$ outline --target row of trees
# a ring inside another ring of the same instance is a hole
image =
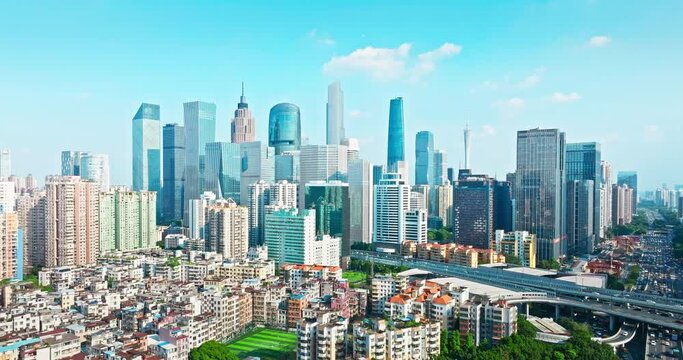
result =
[[[369,274],[370,274],[373,266],[371,262],[369,261],[354,259],[349,262],[348,270],[363,272]],[[406,266],[396,266],[374,263],[374,272],[379,274],[390,273],[397,273],[405,271],[411,269]]]

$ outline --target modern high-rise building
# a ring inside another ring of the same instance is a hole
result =
[[[372,207],[374,187],[373,182],[373,166],[366,160],[358,159],[348,161],[348,177],[350,201],[350,241],[352,244],[357,242],[368,243],[372,243],[373,216]]]
[[[291,182],[299,182],[300,178],[300,151],[284,151],[279,155],[275,155],[275,181],[285,180]]]
[[[434,174],[434,135],[429,131],[421,131],[416,134],[415,143],[415,154],[416,158],[415,165],[415,185],[432,185],[436,182],[433,178]]]
[[[494,222],[494,190],[495,180],[485,175],[472,175],[469,170],[463,169],[458,179],[453,188],[454,192],[453,199],[453,227],[454,239],[456,243],[477,248],[488,249],[493,239],[495,229]]]
[[[255,132],[256,128],[255,119],[252,114],[250,109],[248,107],[244,93],[244,82],[242,85],[242,92],[240,97],[240,101],[237,108],[234,113],[234,117],[231,122],[231,142],[237,144],[245,142],[251,142],[255,141]]]
[[[589,180],[593,182],[593,208],[587,210],[593,218],[592,222],[593,228],[592,232],[596,237],[600,234],[601,222],[600,183],[602,183],[601,158],[601,147],[599,143],[592,142],[586,143],[570,143],[566,145],[565,167],[566,179],[567,182],[577,180],[582,181]],[[572,216],[568,213],[567,216]]]
[[[331,145],[339,145],[345,137],[344,120],[344,95],[339,81],[336,81],[328,86],[328,99],[326,108],[327,112],[327,129],[326,144]]]
[[[494,207],[493,222],[495,230],[503,230],[507,232],[512,231],[514,227],[513,216],[514,209],[513,204],[511,183],[507,181],[500,181],[496,180],[494,184]]]
[[[131,191],[125,188],[117,187],[105,192],[100,193],[99,204],[99,226],[100,230],[99,241],[99,253],[103,254],[109,251],[126,251],[140,249],[152,248],[156,246],[156,215],[157,193],[152,191]]]
[[[601,163],[601,177],[602,181],[600,185],[601,193],[601,224],[600,237],[604,237],[605,232],[612,224],[612,217],[611,213],[612,209],[612,185],[614,184],[613,173],[611,163],[603,160]]]
[[[82,151],[62,151],[61,156],[61,176],[80,176],[81,158],[87,155],[89,153]]]
[[[23,230],[24,254],[24,269],[29,273],[33,267],[42,267],[46,266],[45,258],[46,254],[46,210],[46,193],[43,191],[35,191],[28,193],[23,193],[17,198],[16,207],[19,223],[19,228]]]
[[[146,190],[159,192],[161,189],[161,137],[160,106],[152,104],[142,103],[132,120],[133,153],[133,190]]]
[[[285,180],[275,183],[271,183],[261,180],[248,186],[248,195],[246,204],[248,208],[249,222],[249,242],[251,247],[263,245],[265,241],[265,229],[266,207],[273,206],[283,208],[297,208],[297,203],[298,185]]]
[[[453,198],[454,192],[453,187],[449,182],[444,184],[435,186],[429,188],[430,193],[429,206],[429,213],[430,219],[437,218],[441,228],[444,227],[450,228],[453,224]],[[431,226],[435,228],[438,226]]]
[[[0,212],[10,212],[14,211],[16,198],[15,183],[14,181],[5,181],[0,178]]]
[[[415,244],[426,243],[428,239],[428,214],[427,209],[421,208],[423,209],[412,209],[405,214],[405,240],[414,242]]]
[[[20,248],[21,244],[21,231],[18,226],[18,218],[16,212],[4,212],[0,211],[0,279],[17,278],[17,270],[21,272],[23,265],[23,256],[22,258],[23,248]]]
[[[246,207],[238,206],[235,201],[229,199],[216,202],[206,208],[205,218],[206,250],[216,252],[222,254],[224,259],[241,260],[246,258],[249,245],[248,236],[248,212]]]
[[[188,217],[189,237],[192,239],[206,239],[205,232],[205,211],[207,207],[215,203],[217,199],[216,194],[208,191],[202,194],[199,199],[193,199],[188,202]]]
[[[438,149],[435,150],[433,155],[434,159],[433,162],[434,166],[433,173],[433,185],[440,185],[448,182],[447,176],[446,157],[446,153],[443,151]]]
[[[633,214],[633,190],[626,184],[621,185],[617,184],[612,184],[612,226],[621,225],[626,225],[631,223]]]
[[[517,132],[517,155],[514,191],[516,230],[529,232],[537,235],[538,251],[538,260],[556,259],[563,255],[566,248],[563,243],[565,232],[564,212],[565,184],[564,158],[565,154],[565,134],[557,129],[533,129]]]
[[[386,168],[385,165],[373,165],[373,170],[372,168],[373,174],[373,185],[378,185],[380,181],[383,177],[386,171],[385,172]]]
[[[326,266],[339,266],[340,256],[340,239],[331,237],[327,235],[320,237],[316,236],[316,218],[314,210],[305,209],[300,211],[294,207],[289,209],[278,209],[266,215],[265,224],[265,237],[268,248],[268,258],[274,260],[278,266],[284,264],[316,264]]]
[[[185,136],[183,126],[175,124],[168,124],[163,126],[163,185],[162,208],[162,217],[165,222],[177,221],[183,219],[183,210],[185,205],[183,201],[184,190],[185,150]]]
[[[398,173],[400,169],[401,163],[405,163],[404,127],[403,99],[399,97],[390,100],[389,125],[388,129],[387,158],[387,172],[392,173]]]
[[[592,253],[596,242],[595,229],[593,225],[594,217],[594,184],[593,180],[569,180],[566,184],[566,206],[567,250],[567,254],[579,256]]]
[[[463,131],[464,139],[464,169],[471,169],[470,164],[470,156],[471,142],[470,144],[471,138],[471,131],[468,124],[467,123]]]
[[[242,163],[240,183],[240,199],[247,199],[249,195],[249,186],[259,181],[264,181],[271,184],[274,180],[274,158],[275,156],[273,147],[268,147],[265,143],[258,141],[253,142],[240,143]]]
[[[393,173],[388,173],[383,176],[378,185],[375,185],[373,197],[374,218],[373,229],[373,242],[380,251],[393,252],[398,252],[400,245],[405,239],[406,214],[410,209],[410,187],[405,180],[399,174]]]
[[[536,268],[536,236],[525,231],[520,231],[508,232],[501,230],[495,230],[495,252],[502,253],[507,256],[512,255],[517,257],[520,261],[522,266],[533,268]]]
[[[348,157],[347,147],[342,145],[307,145],[301,147],[300,160],[300,168],[301,172],[300,183],[300,194],[305,194],[305,184],[314,181],[329,181],[336,180],[345,182],[347,180],[348,166]],[[304,197],[302,196],[299,201],[299,207],[304,209]]]
[[[633,171],[619,171],[617,175],[617,185],[627,185],[631,192],[632,199],[631,202],[631,210],[633,215],[637,215],[638,193],[638,179],[637,172]]]
[[[80,158],[80,168],[79,170],[81,179],[84,180],[94,181],[100,185],[100,191],[108,191],[110,186],[110,174],[109,157],[105,154],[95,154],[85,153]]]
[[[321,237],[327,235],[341,239],[341,256],[346,257],[350,256],[350,207],[349,184],[338,181],[312,181],[305,184],[304,201],[304,209],[314,209],[316,216],[316,236]]]
[[[275,148],[275,154],[278,155],[284,151],[299,150],[301,146],[301,123],[299,107],[293,104],[287,103],[280,103],[271,108],[269,116],[269,139],[268,146]]]
[[[345,138],[341,140],[341,145],[343,145],[347,147],[347,151],[348,155],[347,156],[349,161],[357,159],[361,158],[360,157],[360,147],[359,140],[356,138]]]
[[[0,178],[6,178],[12,175],[11,160],[11,154],[9,150],[1,149],[0,150]]]
[[[184,200],[185,204],[194,199],[198,199],[203,191],[204,179],[204,175],[206,164],[206,144],[215,142],[216,114],[216,104],[198,101],[184,103],[185,156],[185,165]],[[183,215],[187,221],[188,209],[185,205],[184,209],[185,215]]]
[[[95,263],[98,251],[99,243],[99,184],[89,181],[84,181],[78,176],[47,176],[46,181],[46,230],[45,247],[46,257],[45,262],[47,267],[66,266],[81,266]]]
[[[204,189],[215,193],[220,198],[231,199],[240,204],[240,188],[242,162],[240,144],[223,142],[213,142],[206,144],[205,154],[206,164],[204,180]]]

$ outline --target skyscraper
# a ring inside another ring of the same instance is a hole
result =
[[[99,228],[100,232],[99,241],[99,254],[114,250],[123,251],[156,247],[156,215],[157,193],[150,191],[131,191],[125,188],[118,187],[105,192],[100,193],[99,201],[100,205],[99,212]]]
[[[466,124],[466,126],[463,132],[464,138],[464,168],[466,169],[470,169],[470,150],[471,146],[470,142],[471,136],[471,132],[468,124]]]
[[[533,129],[517,132],[517,161],[514,190],[516,230],[521,231],[527,231],[537,236],[538,251],[537,252],[539,260],[555,259],[563,255],[562,251],[567,248],[562,244],[562,239],[565,234],[564,223],[564,198],[565,134],[556,129]]]
[[[403,98],[399,97],[390,100],[390,105],[387,150],[387,172],[392,173],[398,173],[400,166],[399,162],[405,162],[404,135],[404,125],[403,102]]]
[[[593,229],[590,233],[596,236],[600,234],[601,223],[600,219],[601,215],[600,190],[600,184],[602,183],[601,162],[601,148],[599,143],[592,142],[586,143],[570,143],[566,145],[565,170],[567,183],[576,180],[582,181],[589,180],[593,182],[593,193],[592,198],[593,208],[587,210],[592,218]],[[577,250],[586,249],[589,247],[578,247]],[[566,215],[571,217],[571,214]]]
[[[49,267],[64,266],[81,266],[95,263],[99,245],[99,184],[82,180],[76,176],[47,176],[46,181],[46,223],[45,252],[46,256],[45,265]]]
[[[566,222],[567,232],[567,253],[578,256],[592,253],[596,242],[593,223],[594,219],[594,184],[593,180],[567,180],[566,212],[567,218]]]
[[[185,171],[184,200],[186,203],[193,199],[198,199],[203,190],[205,166],[206,166],[205,152],[207,143],[215,142],[216,112],[216,105],[212,103],[208,103],[199,101],[184,103],[185,150]],[[185,208],[185,217],[187,217],[187,206]]]
[[[108,191],[110,184],[110,176],[109,157],[105,154],[95,154],[85,153],[80,158],[80,167],[79,171],[82,179],[97,182],[100,186],[100,191]]]
[[[242,206],[238,206],[233,200],[229,199],[220,201],[206,208],[205,231],[207,251],[212,251],[222,254],[225,259],[240,260],[246,258],[249,243],[248,240],[248,217],[247,208]]]
[[[373,166],[366,160],[358,159],[348,161],[348,177],[350,200],[350,241],[352,244],[358,242],[367,243],[371,243],[372,239],[373,218],[372,205],[374,188],[373,181]]]
[[[188,219],[189,237],[193,239],[201,238],[202,239],[206,239],[205,228],[205,211],[208,206],[213,205],[216,201],[216,195],[212,192],[208,191],[201,194],[199,199],[193,199],[189,200],[187,205],[188,213]]]
[[[161,138],[160,109],[159,105],[142,103],[132,121],[133,153],[133,190],[139,190],[160,191],[161,187]]]
[[[240,191],[241,167],[242,163],[241,158],[240,144],[221,142],[206,143],[206,167],[204,179],[204,190],[213,192],[219,196],[226,199],[230,198],[239,203],[240,201]]]
[[[242,162],[240,184],[240,199],[247,199],[249,195],[249,185],[261,180],[271,184],[274,180],[274,149],[259,141],[240,143],[241,159]]]
[[[632,198],[631,203],[631,210],[633,215],[637,214],[638,192],[638,179],[637,172],[633,171],[619,171],[617,177],[617,185],[627,185],[630,190]]]
[[[304,209],[314,209],[316,214],[316,236],[321,237],[326,234],[341,239],[341,257],[348,257],[350,253],[350,208],[349,185],[340,181],[314,181],[305,184],[304,203]]]
[[[11,154],[9,150],[0,149],[0,178],[6,178],[12,175],[11,164]]]
[[[275,181],[286,180],[290,182],[299,182],[300,178],[300,151],[284,151],[279,155],[275,155]]]
[[[269,141],[268,145],[275,149],[275,154],[278,155],[284,151],[293,150],[299,150],[301,146],[301,126],[300,111],[297,105],[286,103],[281,103],[271,107],[269,118]]]
[[[397,252],[401,244],[405,239],[406,214],[410,209],[410,187],[400,175],[395,173],[388,173],[383,176],[378,185],[375,185],[373,197],[374,218],[373,231],[373,243],[382,251],[393,252]]]
[[[244,95],[244,82],[242,85],[242,92],[238,106],[234,113],[234,117],[231,122],[231,142],[236,144],[255,141],[255,120],[249,108]]]
[[[300,159],[300,168],[301,172],[300,183],[300,194],[305,194],[305,184],[314,181],[326,181],[337,180],[345,182],[347,180],[348,164],[347,155],[348,157],[347,147],[343,145],[306,145],[301,148]],[[299,208],[304,208],[304,197],[302,196],[299,203]]]
[[[297,202],[298,184],[285,181],[279,181],[274,184],[261,180],[248,186],[248,192],[247,203],[249,219],[249,240],[250,246],[255,246],[262,245],[265,240],[264,234],[265,230],[266,206],[273,206],[283,208],[296,208]]]
[[[459,244],[485,249],[489,248],[493,238],[495,229],[494,222],[494,190],[495,180],[485,175],[471,175],[467,169],[463,169],[459,178],[455,184],[454,189],[453,202],[454,206],[453,211],[453,229],[455,241]]]
[[[328,100],[326,108],[327,110],[327,129],[326,144],[331,145],[339,145],[345,137],[344,120],[344,101],[343,92],[339,81],[336,81],[328,86]]]
[[[61,176],[79,176],[82,174],[80,173],[81,159],[82,157],[87,155],[87,152],[79,151],[62,151],[61,156]]]
[[[19,228],[23,230],[24,250],[24,267],[28,271],[35,267],[43,267],[47,264],[45,263],[46,237],[46,193],[43,191],[33,191],[35,192],[21,194],[17,199],[17,204],[16,208],[19,220]]]
[[[433,167],[432,186],[436,185],[440,185],[448,182],[447,174],[446,161],[446,154],[441,150],[436,149],[433,154]]]
[[[416,158],[415,167],[415,185],[431,185],[435,182],[433,178],[434,172],[434,137],[432,133],[428,131],[421,131],[416,134],[415,143],[415,154]]]
[[[19,249],[21,235],[18,226],[17,212],[0,212],[0,278],[4,279],[13,278],[17,278],[18,265],[23,264],[23,258],[17,257],[22,255],[22,249]]]
[[[14,211],[15,205],[16,195],[16,191],[15,182],[7,180],[0,179],[0,212],[10,212]]]
[[[600,236],[603,237],[605,232],[612,224],[612,217],[611,213],[612,209],[612,195],[613,175],[611,163],[603,160],[601,163],[601,175],[602,183],[600,184],[601,196],[600,198],[601,202],[601,225]]]
[[[633,213],[632,208],[634,207],[633,202],[633,190],[626,184],[621,185],[613,184],[612,187],[612,222],[613,226],[620,225],[626,225],[631,223]]]
[[[183,201],[185,160],[185,136],[183,127],[176,124],[168,124],[163,127],[163,185],[162,208],[162,217],[166,223],[183,219],[183,210],[185,205]]]

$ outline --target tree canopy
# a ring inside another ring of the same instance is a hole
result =
[[[238,357],[232,353],[229,349],[227,345],[221,343],[214,340],[212,340],[204,343],[200,346],[191,350],[189,356],[189,360],[238,360]]]

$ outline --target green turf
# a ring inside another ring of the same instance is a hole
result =
[[[351,283],[355,283],[364,282],[367,278],[367,274],[363,272],[351,271],[344,271],[343,274],[343,278],[348,280],[350,284]]]
[[[263,360],[276,360],[293,358],[295,349],[297,344],[296,334],[280,330],[259,328],[229,343],[228,346],[232,352],[241,359],[245,358],[249,356],[259,357]]]

